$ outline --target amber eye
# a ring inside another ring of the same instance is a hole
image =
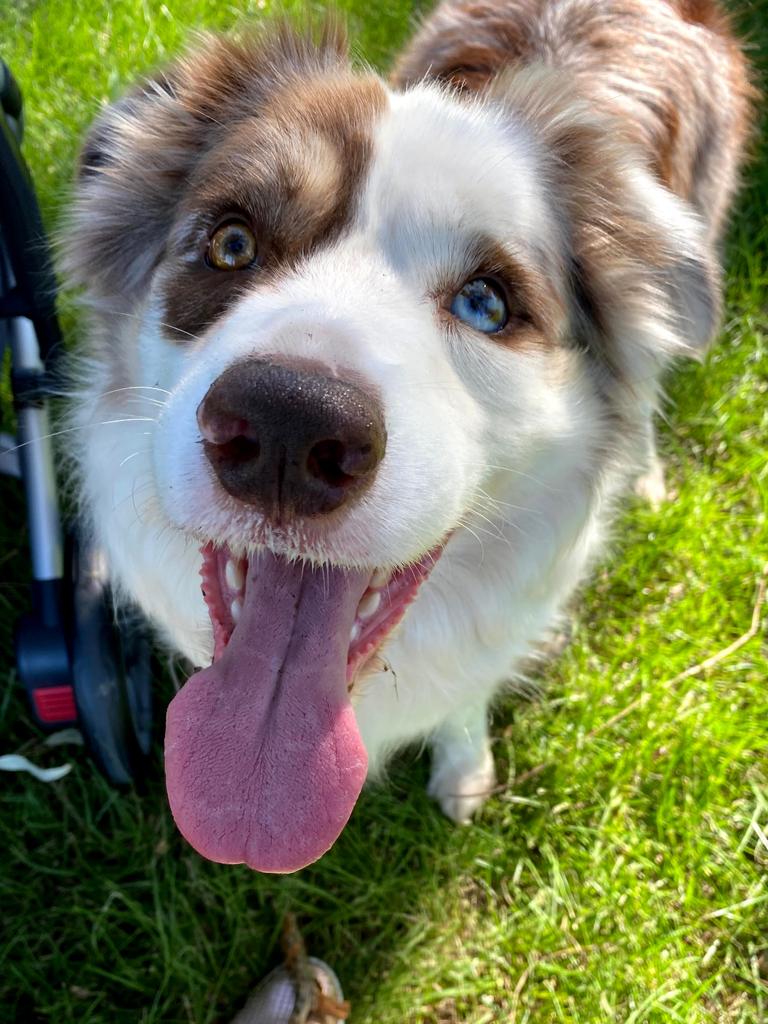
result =
[[[255,260],[257,252],[256,240],[252,231],[244,223],[232,221],[218,227],[210,237],[206,258],[209,265],[217,269],[226,271],[243,269],[252,265]]]

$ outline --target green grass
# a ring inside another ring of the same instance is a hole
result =
[[[424,796],[425,764],[414,754],[397,762],[388,788],[366,792],[339,843],[317,866],[280,879],[204,862],[177,836],[167,811],[159,755],[144,793],[115,793],[80,751],[44,749],[18,694],[10,667],[11,623],[24,601],[27,561],[22,511],[15,486],[3,483],[0,549],[0,751],[20,750],[43,764],[71,758],[76,768],[63,782],[47,786],[21,775],[3,777],[0,813],[0,1019],[23,1022],[225,1022],[276,956],[279,919],[288,908],[297,912],[312,950],[334,963],[354,1004],[353,1024],[522,1022],[748,1024],[768,1021],[768,657],[763,633],[708,671],[668,687],[664,681],[732,642],[748,628],[762,564],[768,556],[768,432],[767,262],[768,162],[759,145],[728,245],[728,312],[722,338],[703,366],[684,366],[671,378],[669,417],[661,441],[676,499],[657,513],[632,503],[618,526],[612,552],[580,601],[573,645],[547,676],[545,696],[537,703],[506,702],[495,717],[496,751],[502,780],[544,766],[495,796],[472,828],[453,828]],[[0,10],[0,51],[14,68],[25,90],[28,113],[27,151],[49,225],[56,223],[81,133],[101,102],[180,45],[190,27],[230,25],[245,15],[261,16],[263,3],[232,6],[213,0],[5,0]],[[407,32],[412,5],[403,0],[377,5],[345,0],[361,53],[383,65]],[[763,69],[768,57],[768,3],[758,0],[740,14]]]

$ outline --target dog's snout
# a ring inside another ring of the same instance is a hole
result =
[[[386,435],[381,407],[377,399],[355,383],[255,359],[233,364],[212,385],[197,410],[205,453],[223,488],[235,498],[258,507],[264,514],[279,520],[289,516],[316,516],[328,513],[361,493],[372,480],[385,451]]]

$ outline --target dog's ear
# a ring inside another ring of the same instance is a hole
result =
[[[426,79],[448,85],[460,92],[478,92],[484,90],[496,75],[523,54],[528,43],[534,18],[530,4],[523,0],[516,4],[487,4],[469,5],[441,4],[433,11],[396,61],[391,77],[394,87],[403,88]]]
[[[629,384],[650,382],[664,365],[676,356],[701,358],[715,335],[720,321],[720,269],[702,223],[689,206],[668,191],[642,164],[623,157],[612,167],[610,158],[602,162],[599,180],[580,175],[578,160],[558,166],[568,179],[558,190],[566,212],[565,224],[571,247],[570,285],[574,311],[575,340],[601,359]],[[573,159],[573,138],[568,145]]]
[[[162,251],[185,176],[189,173],[206,140],[206,131],[177,98],[170,77],[151,80],[102,111],[88,133],[80,157],[74,194],[62,240],[61,268],[69,283],[86,288],[92,301],[108,300],[116,307],[130,304],[149,276]]]
[[[542,67],[534,67],[500,76],[490,87],[488,97],[503,104],[513,119],[526,121],[542,152],[542,184],[560,221],[568,255],[574,340],[593,353],[622,380],[636,388],[654,384],[663,365],[677,355],[700,357],[717,331],[720,313],[720,270],[704,224],[688,203],[675,196],[658,181],[639,150],[624,139],[613,122],[596,114],[561,73]]]
[[[702,222],[689,204],[670,193],[640,161],[620,154],[611,173],[610,160],[603,164],[599,178],[585,185],[587,192],[570,211],[574,247],[579,259],[590,267],[583,287],[591,291],[599,316],[592,324],[594,340],[597,328],[607,360],[629,384],[642,387],[675,357],[701,358],[718,330],[721,310],[721,284],[719,264]]]
[[[282,20],[240,39],[206,36],[194,50],[101,112],[88,134],[80,158],[73,202],[61,240],[61,268],[68,283],[85,288],[89,301],[118,309],[131,304],[144,288],[161,255],[188,177],[201,157],[239,120],[256,117],[268,98],[300,76],[319,74],[346,62],[347,49],[345,33],[339,22],[329,17],[316,26],[295,27]]]
[[[684,354],[700,358],[714,339],[720,324],[721,316],[721,275],[719,265],[713,253],[705,255],[706,246],[700,237],[681,243],[682,254],[678,253],[662,286],[666,291],[670,308],[675,318],[675,330],[684,347]],[[700,230],[693,235],[704,234]],[[695,254],[698,245],[700,252]]]

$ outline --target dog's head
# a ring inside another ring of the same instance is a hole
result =
[[[478,100],[427,83],[396,93],[374,75],[350,70],[339,30],[327,28],[317,42],[283,27],[246,42],[213,40],[101,114],[85,146],[65,249],[69,280],[84,287],[93,315],[92,380],[79,417],[101,422],[99,437],[87,432],[81,450],[85,496],[117,576],[192,659],[215,661],[186,685],[169,710],[166,744],[169,793],[176,820],[197,849],[216,860],[291,871],[324,853],[348,819],[367,769],[348,692],[367,673],[451,535],[491,513],[514,518],[514,481],[563,474],[591,493],[607,460],[637,427],[637,409],[654,401],[659,370],[671,353],[703,344],[715,321],[715,291],[695,220],[551,72],[526,71],[495,84]],[[138,488],[145,511],[122,530]],[[201,548],[206,617],[195,585]]]

